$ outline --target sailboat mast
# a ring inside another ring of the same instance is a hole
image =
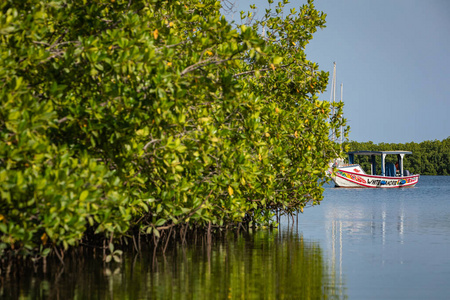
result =
[[[334,105],[336,93],[336,63],[334,62],[332,82],[330,97],[330,102],[332,105],[332,115],[334,118],[335,113],[335,109]],[[336,135],[334,128],[332,131],[332,140],[334,143],[335,139],[335,135]]]
[[[343,142],[343,127],[341,124],[340,129],[340,144],[344,143]],[[343,102],[343,83],[341,83],[341,93],[340,102]]]

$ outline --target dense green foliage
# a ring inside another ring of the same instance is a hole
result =
[[[59,253],[87,238],[86,231],[108,238],[120,238],[132,231],[159,237],[162,231],[178,225],[193,227],[222,226],[244,222],[257,225],[270,223],[274,212],[291,213],[322,200],[322,187],[316,183],[324,177],[328,161],[339,155],[339,146],[328,139],[329,132],[344,123],[341,104],[319,101],[317,95],[327,87],[327,75],[305,57],[304,48],[316,30],[324,26],[325,15],[316,11],[312,1],[282,17],[283,3],[268,12],[261,20],[240,26],[231,25],[220,12],[220,2],[212,0],[159,1],[153,0],[105,0],[85,1],[59,0],[7,0],[0,3],[0,136],[0,253],[47,254],[53,248]],[[330,118],[331,105],[336,105],[337,113]],[[264,37],[258,34],[264,27]]]
[[[372,142],[358,142],[352,141],[347,144],[348,149],[353,151],[362,150],[372,150],[376,151],[387,150],[404,150],[411,151],[412,155],[405,156],[404,164],[404,168],[415,174],[430,175],[450,175],[450,137],[440,141],[436,140],[432,141],[426,141],[419,143],[415,143],[413,142],[404,144],[386,143],[375,144]],[[362,167],[366,170],[370,170],[369,157],[367,156],[355,156],[356,162],[362,164]],[[387,156],[387,161],[396,162],[396,157],[392,156],[392,157]]]

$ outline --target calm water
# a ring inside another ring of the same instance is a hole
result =
[[[137,254],[131,251],[125,254],[123,262],[106,264],[102,262],[101,253],[93,254],[74,253],[66,258],[65,266],[48,262],[46,266],[28,267],[10,266],[9,274],[0,274],[0,299],[7,299],[450,299],[450,177],[422,176],[416,188],[408,189],[338,189],[328,186],[325,191],[325,198],[321,205],[306,209],[294,225],[283,218],[279,230],[240,233],[232,232],[224,233],[209,246],[201,239],[191,240],[189,246],[179,245],[168,250],[165,255],[148,251]]]
[[[332,264],[344,284],[349,299],[450,299],[450,177],[432,176],[422,176],[416,188],[406,189],[339,189],[328,187],[325,192],[325,198],[320,207],[309,208],[300,218],[299,230],[305,239],[317,241],[323,250],[326,263]]]

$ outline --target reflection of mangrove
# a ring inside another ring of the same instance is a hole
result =
[[[214,237],[212,243],[208,243],[206,236],[199,236],[195,239],[190,238],[188,245],[174,244],[169,246],[166,252],[158,251],[153,253],[152,248],[143,244],[140,252],[130,251],[125,252],[121,263],[103,263],[102,253],[80,248],[67,254],[62,266],[57,259],[47,261],[45,266],[41,261],[36,268],[26,263],[15,262],[7,275],[3,274],[0,298],[47,299],[208,299],[277,299],[281,298],[296,299],[314,299],[337,298],[337,295],[343,295],[343,287],[340,283],[336,286],[335,274],[329,273],[330,267],[325,264],[321,248],[317,243],[306,241],[300,236],[291,232],[264,231],[237,233],[233,231]]]
[[[97,288],[99,287],[103,288],[107,282],[107,278],[104,275],[106,265],[104,264],[102,251],[93,251],[84,247],[79,247],[65,253],[64,266],[57,257],[53,257],[34,263],[27,259],[18,259],[8,260],[6,266],[2,266],[2,274],[0,274],[0,299],[105,299],[105,292]]]

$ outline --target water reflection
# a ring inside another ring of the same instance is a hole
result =
[[[403,244],[406,218],[405,203],[398,194],[393,196],[400,197],[394,200],[388,199],[374,202],[369,195],[362,195],[368,199],[360,199],[358,194],[354,194],[353,197],[345,202],[333,203],[328,204],[324,209],[325,222],[331,224],[326,224],[326,227],[333,227],[332,222],[337,223],[342,226],[345,233],[354,237],[363,236],[372,236],[372,238],[380,238],[383,245],[386,244],[386,238],[395,233]],[[410,209],[408,219],[410,225],[416,222],[416,216],[411,214]]]
[[[337,274],[334,262],[330,266],[324,258],[321,247],[317,242],[306,240],[291,228],[277,231],[259,231],[239,234],[232,232],[224,233],[209,246],[202,237],[191,241],[190,246],[175,245],[163,255],[159,251],[155,254],[148,250],[138,253],[128,252],[121,263],[103,264],[100,254],[80,249],[67,256],[64,268],[55,261],[35,267],[18,264],[13,265],[8,275],[3,274],[0,298],[23,299],[284,299],[338,299],[345,298],[345,290],[341,272]]]

